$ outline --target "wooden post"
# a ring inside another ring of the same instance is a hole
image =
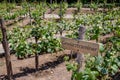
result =
[[[64,2],[67,2],[67,0],[64,0]]]
[[[29,15],[30,21],[30,25],[32,25],[32,21],[31,18],[32,20],[31,13],[31,6],[32,5],[28,4],[29,10]]]
[[[62,9],[62,1],[60,1],[60,15],[59,13],[60,17],[60,21],[61,21],[63,16]]]
[[[12,80],[12,75],[13,75],[11,62],[10,53],[10,52],[7,39],[7,35],[5,26],[4,21],[4,19],[0,17],[0,25],[2,33],[3,38],[2,43],[5,53],[5,57],[6,63],[7,72],[8,80]]]
[[[43,0],[42,6],[45,8],[46,6],[46,1]],[[43,19],[45,19],[45,12],[43,10]]]
[[[82,1],[79,0],[77,1],[80,7],[80,3]],[[78,8],[78,12],[80,12],[80,8],[79,6]]]
[[[77,56],[78,69],[78,72],[80,72],[84,70],[85,66],[85,61],[84,54],[82,53],[78,53]],[[80,26],[78,31],[79,33],[78,39],[81,40],[85,39],[84,38],[85,33],[86,29],[84,26]]]
[[[39,57],[37,52],[35,52],[35,67],[37,71],[38,69],[39,61],[38,57]],[[35,37],[35,42],[36,44],[35,49],[37,47],[38,43],[38,39],[39,38]]]
[[[52,4],[52,0],[50,0],[50,4]]]

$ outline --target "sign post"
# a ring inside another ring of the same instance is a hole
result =
[[[62,37],[61,39],[62,43],[62,47],[66,49],[75,51],[77,54],[78,69],[79,72],[83,71],[85,66],[85,61],[84,54],[89,53],[93,56],[99,55],[98,54],[99,48],[99,44],[98,43],[94,43],[89,41],[84,41],[84,37],[86,29],[84,28],[86,27],[80,26],[79,31],[79,35],[78,39],[74,39],[66,38]]]

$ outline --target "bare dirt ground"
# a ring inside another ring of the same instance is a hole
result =
[[[70,80],[71,74],[71,72],[68,72],[66,68],[64,60],[63,61],[64,56],[69,55],[70,57],[70,51],[66,50],[67,51],[64,51],[52,54],[43,54],[39,56],[39,69],[37,72],[34,67],[35,62],[34,61],[34,57],[29,58],[21,60],[17,60],[17,56],[16,58],[15,55],[11,55],[12,63],[13,71],[14,75],[14,79],[17,80]],[[0,80],[5,80],[6,73],[5,60],[4,58],[0,58]]]

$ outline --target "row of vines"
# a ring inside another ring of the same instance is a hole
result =
[[[84,71],[82,72],[77,72],[77,65],[78,64],[73,61],[69,61],[69,57],[65,57],[67,68],[68,70],[73,72],[72,77],[73,80],[108,80],[114,78],[114,75],[119,71],[120,65],[120,54],[119,56],[120,50],[120,11],[118,6],[116,10],[112,10],[109,8],[107,12],[105,11],[103,12],[97,11],[97,5],[95,4],[91,4],[91,7],[95,12],[91,14],[85,14],[79,13],[82,7],[82,3],[78,2],[76,5],[77,9],[78,9],[78,13],[74,13],[74,18],[69,20],[65,19],[64,18],[65,11],[66,11],[68,7],[68,3],[62,3],[59,5],[56,3],[49,5],[45,3],[36,4],[28,3],[24,2],[20,7],[16,9],[16,4],[0,4],[0,15],[4,16],[5,22],[6,22],[10,20],[14,20],[18,18],[18,17],[25,16],[23,17],[29,16],[30,18],[30,24],[25,26],[21,28],[17,26],[11,30],[8,30],[7,33],[8,37],[7,38],[9,42],[10,50],[19,58],[24,58],[35,55],[38,56],[38,54],[49,53],[54,53],[63,50],[61,46],[61,42],[59,37],[56,36],[58,35],[63,36],[64,33],[66,37],[73,38],[77,38],[78,36],[78,29],[80,25],[84,25],[87,29],[85,39],[88,40],[93,40],[100,43],[104,44],[104,47],[101,47],[100,51],[99,56],[95,57],[91,57],[90,55],[86,55],[86,67]],[[52,12],[53,11],[60,6],[58,13],[59,17],[61,18],[57,20],[53,19],[49,20],[44,19],[44,14],[49,8]],[[105,36],[109,35],[111,36],[104,40],[103,41],[104,36]],[[0,40],[2,40],[2,36],[0,32]],[[35,21],[31,21],[32,19]]]

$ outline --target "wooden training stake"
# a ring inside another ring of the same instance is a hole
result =
[[[63,16],[62,9],[62,1],[60,1],[60,12],[59,17],[60,15],[60,19],[61,21]]]
[[[35,66],[36,70],[38,70],[39,62],[39,56],[37,52],[35,52]],[[36,46],[38,45],[38,38],[36,36],[35,39]],[[36,47],[35,47],[35,48],[36,48]]]
[[[78,72],[80,72],[84,70],[85,66],[85,61],[84,54],[82,53],[78,54],[80,53],[77,53],[77,58],[78,68]],[[84,26],[80,26],[78,32],[79,32],[78,37],[79,40],[84,40],[85,33],[86,29]]]
[[[2,33],[3,38],[2,43],[5,53],[5,57],[6,63],[7,72],[8,80],[12,80],[12,75],[13,75],[11,62],[10,53],[10,52],[7,39],[7,34],[4,22],[4,19],[0,17],[0,25]]]

